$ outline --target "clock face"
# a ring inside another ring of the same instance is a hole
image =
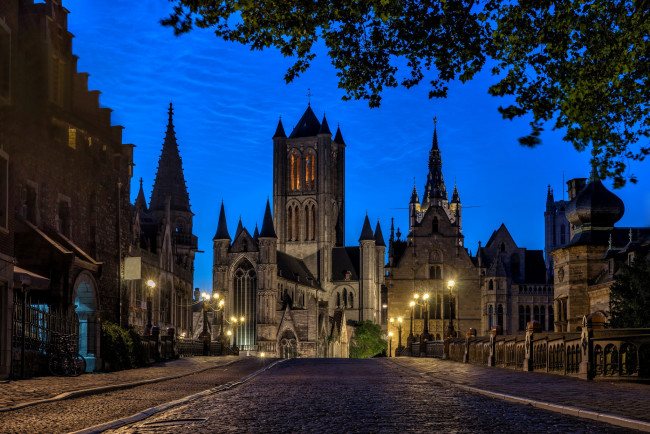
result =
[[[558,272],[558,278],[559,282],[562,282],[564,279],[564,267],[562,267]]]

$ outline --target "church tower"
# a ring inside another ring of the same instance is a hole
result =
[[[320,123],[319,121],[309,105],[288,138],[280,119],[274,137],[273,209],[274,221],[278,239],[277,246],[279,250],[303,260],[313,274],[322,282],[330,278],[331,251],[334,246],[343,246],[345,234],[344,222],[345,160],[345,145],[339,128],[333,140],[325,114]]]

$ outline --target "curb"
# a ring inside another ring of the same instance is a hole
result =
[[[650,422],[630,418],[609,413],[604,413],[587,410],[572,406],[560,405],[547,402],[500,393],[461,384],[448,380],[418,372],[403,366],[393,361],[385,361],[385,363],[390,363],[395,367],[415,376],[436,380],[448,386],[455,387],[468,392],[481,394],[489,397],[508,401],[525,405],[530,405],[534,407],[580,418],[593,420],[607,423],[625,428],[633,429],[646,432],[650,432]]]
[[[165,377],[162,377],[121,384],[105,386],[62,393],[51,398],[47,398],[34,401],[27,402],[10,407],[0,409],[0,413],[13,411],[36,405],[53,402],[112,391],[126,389],[143,385],[156,383],[175,379],[194,374],[203,372],[207,370],[230,365],[240,360],[233,360],[222,364],[216,365]]]
[[[238,380],[230,382],[220,386],[210,389],[173,401],[154,407],[145,410],[128,417],[111,421],[70,433],[71,434],[91,434],[100,433],[107,430],[118,428],[122,426],[130,424],[149,417],[155,414],[187,403],[194,400],[214,394],[219,392],[228,390],[246,382],[263,372],[270,369],[276,365],[288,359],[282,359],[274,362]]]

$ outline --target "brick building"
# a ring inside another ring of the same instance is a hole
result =
[[[87,90],[88,74],[77,72],[77,59],[72,52],[72,34],[67,31],[67,10],[56,0],[35,4],[30,0],[7,0],[0,3],[0,176],[2,180],[0,198],[0,303],[2,323],[0,327],[0,375],[8,375],[11,362],[11,337],[14,297],[26,292],[28,303],[45,311],[76,315],[80,323],[80,352],[87,357],[89,371],[99,356],[99,321],[120,321],[126,305],[120,294],[120,256],[128,246],[129,204],[133,146],[122,143],[122,126],[111,125],[111,109],[99,107],[99,91]]]

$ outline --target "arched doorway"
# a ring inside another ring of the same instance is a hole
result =
[[[281,336],[279,340],[279,344],[278,346],[281,358],[294,358],[298,357],[298,349],[297,340],[293,331],[289,330],[285,330]]]
[[[79,319],[79,353],[85,358],[87,363],[86,372],[91,372],[95,370],[96,359],[99,354],[98,348],[99,342],[99,329],[97,325],[97,309],[96,286],[95,280],[91,274],[87,272],[82,272],[76,279],[74,292],[75,296],[74,303],[76,306],[76,313]]]

